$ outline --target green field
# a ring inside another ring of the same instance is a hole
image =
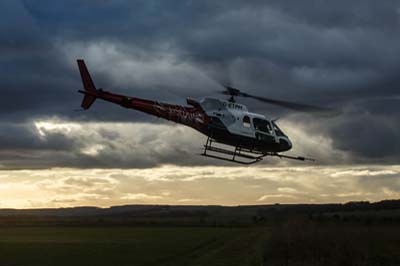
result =
[[[253,229],[209,228],[168,228],[108,227],[77,228],[71,227],[51,227],[45,228],[34,227],[30,228],[0,228],[0,265],[127,265],[260,265],[262,254],[259,248],[264,235]]]

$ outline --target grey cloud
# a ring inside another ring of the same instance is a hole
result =
[[[319,159],[332,164],[353,163],[368,164],[397,164],[399,160],[399,156],[400,146],[397,140],[400,133],[398,126],[400,122],[398,116],[388,116],[385,110],[386,107],[380,106],[381,110],[374,112],[369,112],[362,109],[358,109],[354,111],[346,111],[343,116],[328,118],[320,117],[322,118],[299,116],[287,117],[290,122],[291,128],[301,127],[303,133],[300,138],[295,139],[297,144],[302,146],[302,142],[308,143],[310,147],[314,147],[314,154]],[[327,150],[326,143],[331,143]],[[307,150],[312,151],[309,147]],[[329,156],[324,160],[323,158]],[[339,154],[333,155],[338,152]]]
[[[395,163],[398,158],[400,147],[400,143],[396,141],[400,134],[399,119],[397,118],[391,119],[384,116],[373,115],[351,116],[352,120],[348,119],[340,121],[337,126],[331,129],[331,133],[334,137],[334,145],[341,150],[347,150],[356,154],[361,157],[366,156],[382,162],[391,157],[396,158],[391,162]]]
[[[384,190],[399,191],[400,189],[399,174],[397,173],[393,173],[395,174],[391,174],[383,175],[385,174],[374,176],[368,176],[360,177],[358,180],[357,184],[359,184],[363,189],[371,192],[372,193],[380,193]]]
[[[206,139],[198,133],[188,128],[163,124],[123,123],[95,123],[85,122],[81,123],[59,120],[38,120],[27,126],[27,124],[19,125],[3,125],[2,130],[5,137],[0,139],[0,144],[3,148],[0,152],[0,169],[24,169],[62,167],[87,168],[147,168],[165,164],[188,165],[207,165],[215,163],[200,156],[202,144]],[[14,130],[18,134],[13,134]]]
[[[168,163],[181,164],[196,147],[184,148],[177,144],[168,145],[160,150],[165,140],[153,141],[162,137],[160,132],[149,134],[148,139],[137,139],[136,149],[142,149],[139,154],[148,154],[138,158],[132,153],[119,148],[120,133],[113,130],[103,129],[92,140],[106,147],[97,158],[81,154],[79,150],[83,140],[52,132],[42,141],[29,128],[29,122],[55,116],[74,121],[144,121],[159,125],[159,121],[142,114],[98,101],[89,112],[74,112],[82,97],[75,92],[81,86],[75,62],[76,57],[85,57],[98,86],[142,97],[184,104],[184,96],[201,97],[221,88],[203,73],[230,82],[252,93],[325,106],[335,106],[346,110],[340,117],[322,119],[298,116],[297,121],[311,126],[304,130],[314,136],[322,136],[328,141],[332,141],[332,149],[348,153],[348,163],[378,162],[395,163],[399,160],[399,112],[398,101],[400,81],[398,77],[400,38],[397,33],[399,25],[399,4],[395,1],[318,1],[312,0],[295,3],[291,1],[252,1],[248,3],[241,1],[99,1],[2,1],[0,8],[7,11],[0,19],[0,49],[2,69],[1,78],[0,118],[2,122],[8,124],[0,134],[1,157],[9,166],[22,168],[26,165],[39,167],[62,166],[93,167],[130,167],[136,163],[142,167]],[[285,111],[244,100],[253,110],[293,122],[291,116]],[[203,160],[192,159],[183,164],[203,164]]]

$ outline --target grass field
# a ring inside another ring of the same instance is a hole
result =
[[[260,265],[262,258],[262,250],[259,248],[264,236],[259,230],[249,229],[214,228],[168,228],[108,227],[77,228],[71,227],[33,227],[29,228],[0,228],[0,266],[22,265],[26,266],[31,265],[186,265]]]
[[[63,265],[130,265],[134,266],[145,265],[169,265],[244,266],[248,265],[295,266],[400,266],[400,227],[396,225],[351,225],[319,224],[298,221],[285,224],[266,227],[238,228],[216,227],[89,227],[0,227],[0,266]]]

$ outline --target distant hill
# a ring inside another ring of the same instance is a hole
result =
[[[247,225],[273,223],[279,223],[293,217],[303,217],[310,220],[321,221],[366,222],[400,222],[400,200],[385,200],[378,202],[350,202],[343,204],[284,204],[262,205],[234,206],[233,207],[212,205],[207,206],[155,205],[134,205],[114,206],[107,208],[103,208],[87,206],[82,207],[62,208],[28,209],[0,209],[0,226],[42,224],[67,225],[82,224],[102,224],[111,225],[115,224],[144,225],[150,224],[173,225]]]

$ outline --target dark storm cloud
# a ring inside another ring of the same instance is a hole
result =
[[[2,150],[23,150],[27,149],[44,150],[68,150],[73,148],[73,140],[69,139],[67,135],[61,134],[58,132],[52,134],[45,138],[41,138],[36,128],[30,125],[25,124],[5,123],[0,125],[0,145],[2,148]]]
[[[400,155],[399,108],[399,93],[400,49],[399,20],[400,4],[395,1],[327,1],[313,0],[297,2],[289,1],[102,1],[1,1],[0,6],[3,13],[0,19],[1,89],[0,118],[4,125],[0,142],[3,164],[10,165],[11,157],[28,156],[31,151],[37,157],[43,156],[43,167],[56,166],[104,166],[103,160],[83,156],[79,151],[79,140],[51,133],[46,140],[40,139],[30,128],[33,120],[41,120],[56,116],[68,121],[137,121],[160,122],[147,116],[105,103],[97,102],[90,112],[73,112],[79,105],[82,96],[74,92],[82,86],[74,61],[78,57],[85,58],[98,86],[153,99],[182,103],[185,96],[198,97],[210,94],[221,88],[206,75],[238,86],[252,93],[284,99],[344,109],[342,116],[331,118],[316,118],[299,116],[293,121],[310,124],[305,130],[312,136],[320,134],[332,140],[332,148],[351,154],[352,162],[365,162],[384,161],[388,163],[398,162]],[[156,155],[154,164],[144,160],[143,165],[148,166],[165,162],[174,163],[180,158],[176,149]],[[267,113],[274,117],[284,116],[285,112],[248,101],[243,102],[253,105],[253,110]],[[121,159],[117,152],[103,153],[114,165],[128,166],[133,161]],[[104,138],[111,135],[113,140],[118,139],[118,134],[103,129]],[[27,163],[31,166],[38,163],[34,160]],[[23,161],[14,164],[23,167]]]

